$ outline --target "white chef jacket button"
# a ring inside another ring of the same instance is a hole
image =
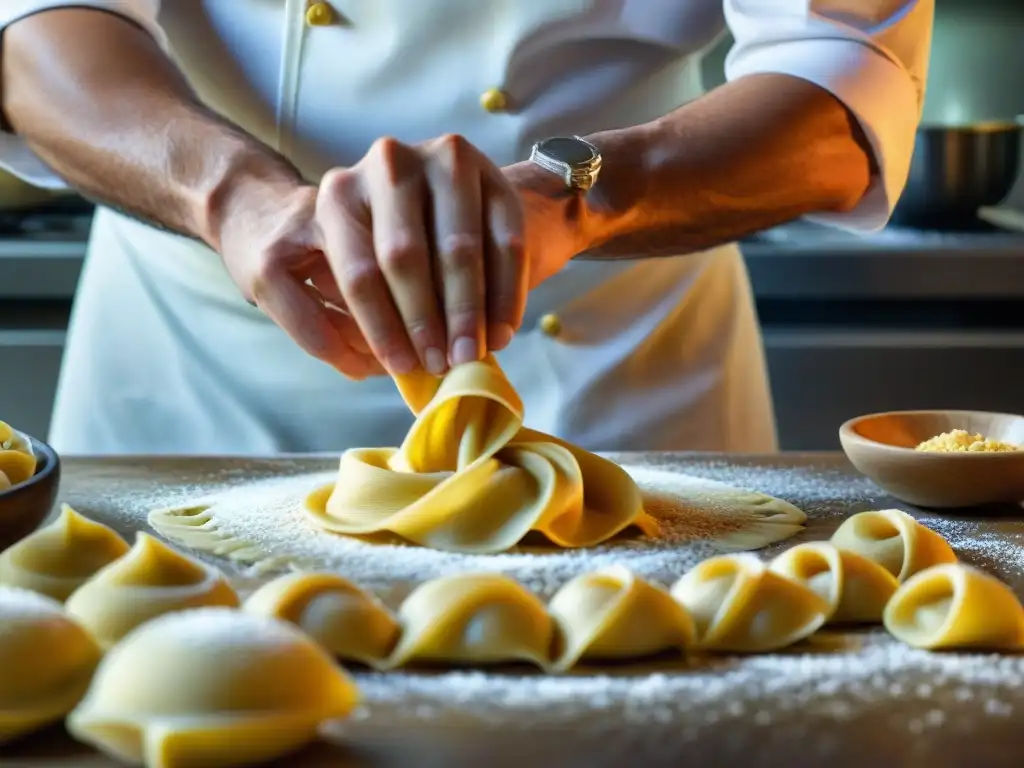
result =
[[[333,10],[328,2],[314,2],[308,6],[305,17],[307,24],[311,26],[323,26],[330,25],[334,18]]]
[[[542,316],[539,320],[539,329],[545,334],[552,337],[558,336],[561,332],[562,328],[561,320],[557,314],[550,313]]]
[[[498,113],[506,111],[508,107],[508,96],[504,91],[498,88],[491,88],[484,92],[480,97],[480,103],[483,109],[490,113]]]

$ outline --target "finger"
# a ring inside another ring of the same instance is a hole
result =
[[[483,214],[481,198],[480,157],[475,149],[464,139],[458,136],[446,136],[431,145],[426,177],[431,189],[432,229],[444,305],[450,363],[456,365],[480,359],[486,349],[486,278],[484,264]]]
[[[361,333],[354,319],[348,314],[330,307],[325,307],[325,315],[350,348],[352,352],[344,359],[343,365],[335,366],[344,374],[350,378],[361,379],[388,373],[366,345]]]
[[[268,264],[263,267],[254,292],[254,303],[293,339],[298,346],[312,356],[329,364],[345,373],[347,364],[359,355],[346,341],[327,315],[327,310],[298,279],[268,259]]]
[[[432,262],[424,211],[426,204],[426,186],[421,170],[421,160],[412,149],[400,146],[383,145],[366,169],[376,257],[405,328],[405,333],[425,370],[439,376],[447,369],[446,338],[444,322],[434,285]]]
[[[336,325],[343,334],[344,340],[358,352],[372,356],[371,350],[358,325],[348,311],[347,305],[328,264],[325,259],[322,259],[309,269],[309,280],[322,301],[326,304],[328,309],[336,310],[347,320],[343,323],[339,320]]]
[[[487,232],[486,284],[488,329],[488,348],[498,351],[507,347],[522,322],[526,307],[529,279],[528,261],[525,251],[524,215],[520,198],[498,172],[487,176],[484,183],[485,217]]]
[[[322,182],[317,201],[317,216],[326,256],[348,310],[357,323],[371,351],[392,375],[407,374],[417,367],[418,361],[375,255],[366,196],[358,171],[340,170],[327,174]]]

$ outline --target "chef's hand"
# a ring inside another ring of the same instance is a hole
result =
[[[521,163],[502,172],[463,138],[447,136],[412,147],[387,138],[378,141],[354,167],[328,171],[317,190],[301,189],[269,216],[253,216],[254,206],[230,224],[245,246],[224,242],[221,249],[230,272],[249,299],[267,313],[305,349],[354,379],[387,371],[399,375],[420,367],[439,375],[451,365],[474,360],[506,346],[521,323],[528,289],[561,267],[574,254],[555,210],[563,202],[553,201],[551,206],[527,184],[533,167]],[[269,233],[254,249],[252,228]],[[531,248],[526,248],[526,228],[531,229]]]

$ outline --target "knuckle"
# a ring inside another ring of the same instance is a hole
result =
[[[425,247],[410,236],[402,236],[393,240],[382,248],[377,254],[379,263],[384,272],[393,275],[404,275],[415,271],[420,263],[424,261],[426,256]]]
[[[322,178],[320,185],[321,195],[318,195],[318,208],[324,198],[335,200],[342,200],[351,198],[358,185],[358,176],[356,171],[348,168],[335,168],[328,171]]]
[[[446,308],[446,318],[450,336],[454,337],[459,335],[474,334],[483,314],[482,302],[471,300],[448,301]]]
[[[471,162],[473,151],[471,143],[464,137],[458,134],[445,134],[437,139],[434,144],[432,153],[446,170],[453,175],[463,172]]]
[[[376,291],[382,277],[379,267],[374,263],[369,262],[351,266],[344,270],[341,279],[343,293],[357,300],[372,298]]]
[[[482,266],[483,242],[479,234],[468,232],[447,234],[439,244],[440,258],[444,267],[452,271],[470,271]]]

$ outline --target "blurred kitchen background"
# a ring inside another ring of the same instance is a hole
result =
[[[1024,178],[1018,115],[1024,115],[1024,3],[1020,0],[939,0],[924,121],[928,128],[919,133],[911,181],[894,223],[877,235],[861,239],[801,223],[773,230],[743,244],[763,325],[782,448],[790,450],[838,449],[837,428],[844,419],[867,412],[908,408],[959,408],[1024,413]],[[85,248],[92,208],[76,197],[53,198],[0,174],[0,412],[31,434],[46,435],[71,303]],[[704,77],[709,88],[723,81],[722,65],[730,41],[724,38],[707,57]],[[948,132],[945,127],[967,125],[972,129]]]

